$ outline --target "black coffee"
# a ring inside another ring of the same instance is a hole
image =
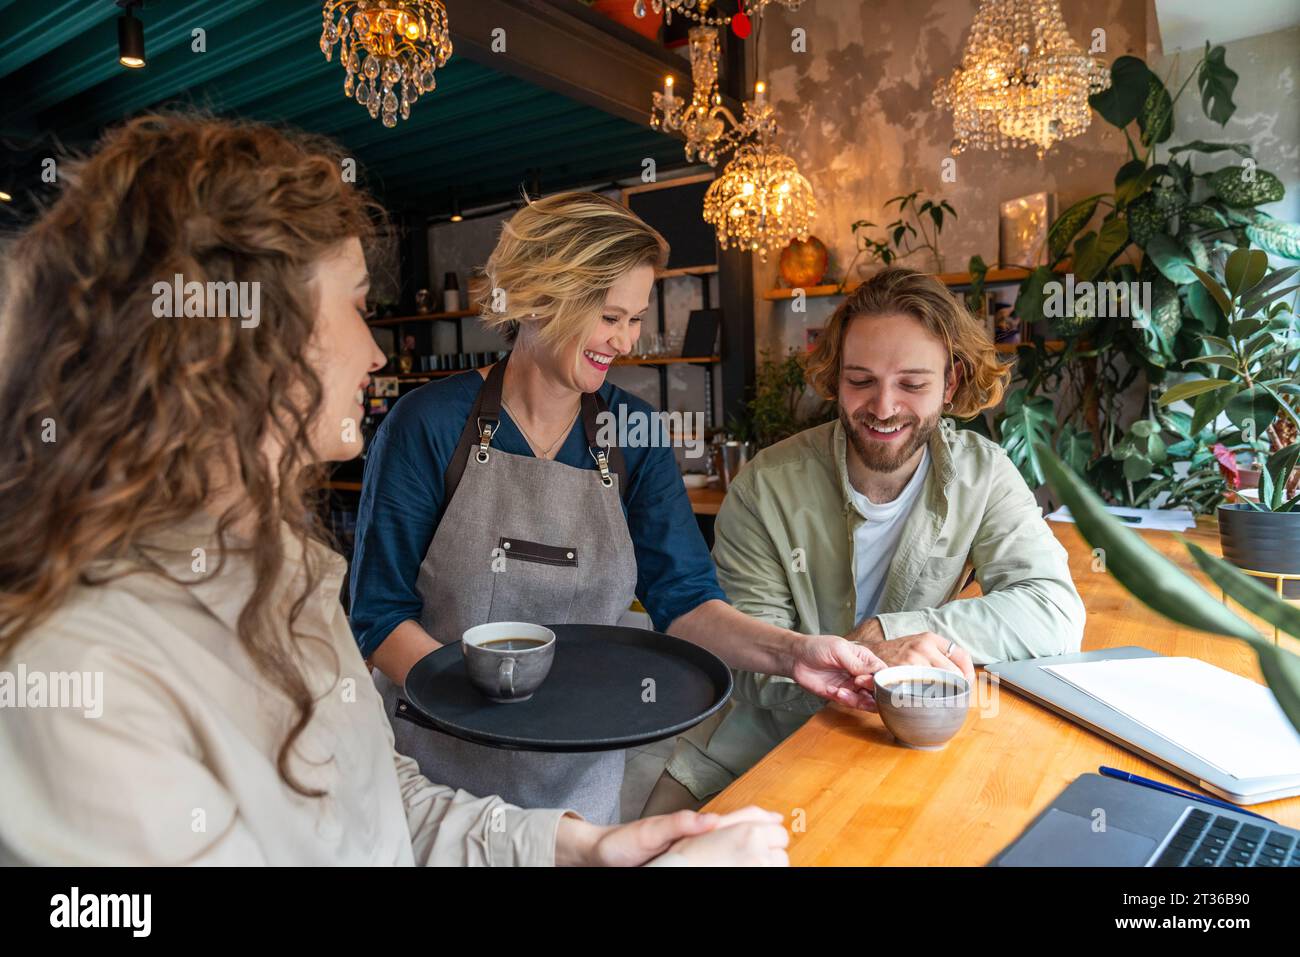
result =
[[[548,643],[546,639],[508,637],[481,642],[480,647],[495,651],[524,651],[538,648]]]
[[[962,687],[955,682],[939,679],[926,678],[898,682],[887,685],[884,689],[887,693],[915,697],[933,698],[954,696],[962,693]]]

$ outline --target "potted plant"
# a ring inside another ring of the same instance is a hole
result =
[[[1079,200],[1059,214],[1048,232],[1048,265],[1036,267],[1021,288],[1014,311],[1031,328],[1048,322],[1051,339],[1065,341],[1059,350],[1034,341],[1018,346],[1015,380],[1006,404],[1016,409],[995,433],[1031,486],[1044,481],[1033,445],[1046,438],[1072,465],[1084,459],[1088,484],[1112,504],[1139,507],[1183,507],[1211,515],[1222,499],[1224,488],[1213,448],[1220,443],[1240,457],[1249,453],[1246,443],[1214,433],[1208,420],[1156,405],[1169,373],[1182,370],[1184,361],[1204,355],[1205,335],[1227,339],[1226,319],[1187,265],[1208,269],[1208,257],[1217,246],[1252,246],[1284,259],[1300,260],[1300,225],[1272,218],[1260,208],[1283,197],[1280,179],[1257,164],[1249,143],[1175,139],[1174,107],[1187,95],[1199,100],[1207,119],[1223,126],[1234,114],[1233,94],[1239,78],[1225,63],[1224,48],[1207,46],[1189,69],[1176,69],[1168,85],[1137,57],[1119,57],[1112,66],[1112,86],[1089,100],[1101,118],[1121,132],[1129,156],[1116,171],[1114,190]],[[1140,309],[1119,317],[1077,302],[1072,310],[1049,308],[1051,283],[1064,284],[1068,273],[1080,285],[1134,283],[1147,292]]]
[[[1300,731],[1300,657],[1261,636],[1257,631],[1107,511],[1101,499],[1044,444],[1037,449],[1046,470],[1048,482],[1069,509],[1084,540],[1104,554],[1105,568],[1123,587],[1158,614],[1185,626],[1242,640],[1253,648],[1265,679],[1290,722]],[[1200,569],[1233,600],[1278,629],[1300,640],[1300,608],[1295,608],[1246,575],[1192,543],[1185,543]]]
[[[1239,431],[1241,440],[1254,451],[1259,470],[1258,497],[1235,495],[1236,501],[1219,505],[1218,516],[1223,556],[1241,569],[1300,575],[1300,470],[1296,467],[1300,444],[1295,438],[1300,421],[1295,405],[1300,388],[1291,370],[1299,356],[1295,342],[1296,316],[1286,301],[1300,286],[1286,284],[1300,269],[1295,266],[1269,272],[1268,256],[1262,251],[1243,248],[1209,257],[1224,281],[1196,266],[1186,264],[1226,320],[1227,337],[1201,336],[1211,353],[1183,362],[1217,368],[1216,376],[1184,382],[1167,390],[1158,401],[1161,406],[1194,398],[1194,417],[1212,422],[1222,411]],[[1300,598],[1300,581],[1285,594]]]
[[[849,281],[854,266],[863,254],[868,254],[868,260],[859,267],[859,273],[875,262],[887,266],[894,261],[925,251],[929,251],[928,269],[935,273],[942,272],[943,262],[938,243],[945,215],[956,218],[957,214],[947,202],[920,198],[920,190],[892,198],[885,203],[885,209],[896,204],[898,208],[897,219],[882,228],[870,221],[858,220],[851,225],[857,249],[841,283],[841,293]],[[872,228],[886,229],[886,238],[882,240],[874,238],[866,231]]]

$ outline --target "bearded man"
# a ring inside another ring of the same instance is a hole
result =
[[[865,646],[886,666],[913,664],[945,668],[973,679],[973,665],[1079,651],[1086,614],[1069,572],[1067,553],[1047,526],[1033,494],[1002,448],[973,431],[956,429],[952,419],[969,419],[1000,402],[1009,375],[983,325],[934,277],[903,268],[888,268],[863,284],[836,310],[808,360],[808,380],[823,397],[838,401],[839,420],[804,431],[763,451],[737,475],[716,518],[714,555],[720,583],[732,604],[747,614],[802,633],[842,635]],[[735,779],[825,705],[788,678],[737,671],[732,708],[706,741],[682,738],[645,810],[651,813],[698,805]],[[980,596],[955,600],[972,575],[982,588]]]

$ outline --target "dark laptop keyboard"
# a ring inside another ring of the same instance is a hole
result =
[[[1272,830],[1265,824],[1246,823],[1224,815],[1217,815],[1193,808],[1153,866],[1164,867],[1300,867],[1300,843],[1293,834]]]

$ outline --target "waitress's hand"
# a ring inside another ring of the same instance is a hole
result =
[[[868,682],[865,686],[856,679],[870,675],[886,666],[885,662],[867,648],[833,635],[800,636],[793,644],[794,660],[790,675],[802,688],[822,698],[853,708],[866,711],[875,711],[876,707]]]

